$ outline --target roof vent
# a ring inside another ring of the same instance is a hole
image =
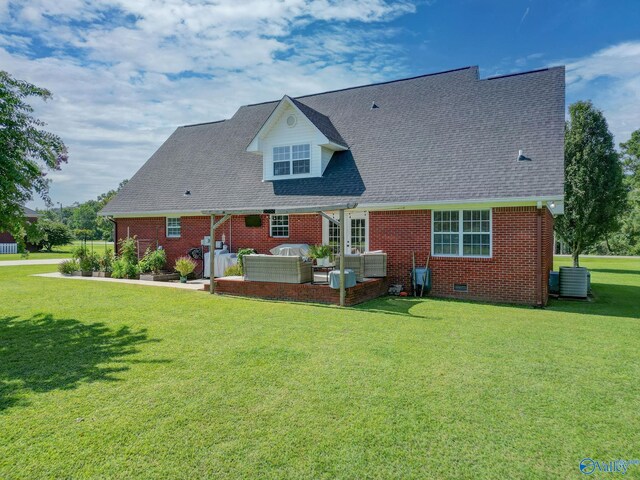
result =
[[[523,154],[523,150],[519,150],[518,155],[517,161],[531,161],[531,158],[527,157]]]
[[[380,107],[374,102],[376,101],[372,102],[371,107],[369,108],[373,109],[377,109]]]
[[[186,197],[189,196],[191,196],[191,194],[190,190],[186,190],[183,195]]]

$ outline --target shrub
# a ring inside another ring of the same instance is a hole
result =
[[[137,247],[136,240],[136,236],[119,240],[120,254],[120,258],[124,260],[130,264],[137,265],[138,263]]]
[[[86,245],[79,245],[74,247],[73,246],[71,253],[73,259],[78,261],[86,257],[89,253],[89,251]]]
[[[145,253],[144,257],[140,260],[139,264],[140,272],[145,273],[152,272],[157,274],[161,270],[165,268],[166,262],[166,252],[162,249],[153,250],[150,246]]]
[[[113,264],[115,260],[114,254],[112,248],[106,248],[104,253],[100,256],[99,261],[99,270],[106,273],[111,273],[112,271]]]
[[[184,256],[177,259],[175,263],[175,270],[179,273],[181,277],[186,277],[193,272],[196,266],[196,262],[189,257]]]
[[[238,264],[228,267],[224,272],[224,276],[242,276],[243,274],[242,267]]]
[[[254,249],[250,248],[242,248],[244,249],[239,249],[237,255],[238,261],[238,265],[240,266],[241,272],[243,269],[243,256],[257,253]]]
[[[76,271],[80,270],[80,266],[76,260],[65,260],[58,265],[58,271],[62,274],[67,275],[71,275]]]
[[[138,265],[132,264],[121,258],[117,258],[113,263],[112,268],[112,278],[124,278],[133,279],[137,278],[139,274],[139,270]]]
[[[79,259],[79,265],[81,271],[98,271],[100,266],[100,259],[99,255],[95,252],[88,252],[85,256]]]

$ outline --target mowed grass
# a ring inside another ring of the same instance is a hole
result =
[[[70,258],[73,247],[81,244],[84,242],[76,240],[70,244],[62,246],[54,247],[51,252],[43,251],[35,252],[31,252],[26,256],[20,253],[14,254],[0,254],[0,262],[7,260],[25,260],[48,259],[53,259]],[[86,242],[88,248],[100,253],[104,252],[105,247],[109,247],[113,248],[113,242],[106,242],[101,240],[89,241]]]
[[[0,478],[314,478],[439,478],[580,478],[578,463],[584,457],[607,460],[640,458],[640,259],[584,260],[591,269],[596,300],[589,302],[556,301],[547,310],[430,299],[385,298],[351,309],[210,296],[202,292],[28,276],[51,266],[0,267]],[[640,478],[640,466],[630,466],[626,478]]]

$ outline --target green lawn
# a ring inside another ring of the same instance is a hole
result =
[[[26,258],[21,254],[0,254],[0,262],[6,260],[23,260],[48,259],[71,258],[71,251],[73,247],[82,243],[81,241],[74,241],[73,243],[65,246],[54,247],[52,252],[43,251],[30,253]],[[113,242],[107,242],[99,240],[101,241],[87,241],[88,248],[92,248],[96,251],[102,253],[107,245],[113,249]]]
[[[52,269],[46,266],[0,267],[0,478],[274,478],[439,478],[579,478],[578,462],[586,456],[605,461],[640,458],[640,259],[584,260],[591,269],[596,300],[592,302],[554,302],[545,310],[428,299],[385,298],[351,309],[209,296],[203,292],[27,276]],[[640,466],[630,466],[626,478],[640,478]]]

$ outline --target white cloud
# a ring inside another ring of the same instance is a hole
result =
[[[640,41],[623,43],[606,48],[585,57],[566,62],[568,96],[572,102],[578,99],[591,99],[595,106],[603,110],[611,130],[614,134],[618,143],[627,140],[633,131],[640,128]]]
[[[401,53],[393,44],[397,32],[384,27],[387,22],[416,9],[410,1],[374,0],[286,0],[275,2],[222,0],[217,2],[173,0],[31,0],[27,2],[0,0],[0,53],[0,65],[15,76],[52,90],[53,100],[37,107],[37,114],[49,124],[47,128],[62,136],[70,149],[70,161],[61,172],[51,173],[53,199],[65,203],[92,198],[131,176],[178,125],[228,118],[242,104],[280,98],[283,94],[298,95],[400,76],[405,72]]]

